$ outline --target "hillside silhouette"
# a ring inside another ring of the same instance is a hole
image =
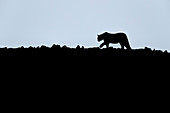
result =
[[[105,57],[103,56],[112,57],[151,57],[149,56],[156,57],[164,56],[169,57],[170,55],[170,54],[166,49],[165,51],[152,49],[147,47],[142,48],[138,49],[133,49],[129,50],[127,49],[113,48],[114,47],[104,48],[100,49],[99,47],[94,47],[86,48],[83,46],[77,45],[77,47],[73,48],[67,47],[66,45],[62,46],[54,44],[50,47],[44,46],[44,45],[36,47],[32,47],[32,46],[25,48],[22,46],[23,47],[14,48],[10,48],[4,47],[6,48],[0,48],[0,57],[11,57],[20,56],[29,57],[33,56],[33,57],[37,56],[41,57],[45,56],[50,57],[64,57],[62,56],[71,57],[80,56],[85,57],[89,56],[90,57]]]
[[[127,98],[131,101],[132,97],[135,100],[139,98],[145,102],[147,96],[150,99],[146,94],[144,97],[144,93],[148,94],[149,91],[155,91],[152,96],[154,101],[158,97],[157,95],[154,99],[153,95],[158,94],[157,92],[161,91],[162,92],[163,88],[167,90],[169,85],[164,85],[169,83],[168,74],[167,75],[169,69],[164,68],[170,63],[166,61],[165,58],[169,58],[170,55],[167,51],[153,50],[150,48],[146,47],[142,49],[134,49],[130,50],[117,48],[105,48],[101,49],[98,47],[86,48],[79,45],[75,48],[71,48],[66,46],[55,45],[55,44],[50,47],[43,46],[39,47],[30,47],[26,48],[22,47],[16,48],[0,48],[0,58],[3,63],[3,65],[1,61],[1,76],[7,78],[5,82],[3,78],[4,84],[10,84],[9,87],[14,87],[14,92],[18,86],[20,91],[29,89],[28,91],[24,91],[29,95],[30,89],[34,95],[36,91],[42,90],[38,96],[33,96],[37,98],[41,95],[49,93],[52,101],[57,94],[58,98],[62,97],[68,101],[67,97],[68,98],[75,99],[71,100],[69,106],[77,99],[79,100],[85,99],[81,102],[87,101],[90,102],[96,98],[96,102],[100,101],[101,96],[102,98],[108,97],[107,101],[110,100],[112,96],[114,100],[118,97],[122,99]],[[113,93],[117,93],[116,97]],[[138,93],[142,95],[138,97]],[[40,99],[42,101],[45,96]],[[6,88],[8,90],[10,89]]]

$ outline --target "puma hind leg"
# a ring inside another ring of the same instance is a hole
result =
[[[124,49],[124,44],[122,43],[120,43],[121,49]]]
[[[125,48],[130,50],[131,48],[129,42],[122,42],[121,44],[120,42],[121,48],[122,49],[124,49],[124,47],[127,47]]]
[[[131,49],[129,42],[127,42],[126,45],[125,45],[128,50],[132,50]]]

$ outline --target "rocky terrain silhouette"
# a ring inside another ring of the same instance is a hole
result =
[[[86,47],[78,45],[74,48],[67,47],[66,45],[62,46],[54,44],[50,47],[45,46],[43,45],[40,47],[32,47],[32,46],[25,48],[22,46],[23,47],[14,48],[10,48],[4,47],[6,48],[0,48],[0,57],[8,57],[21,56],[28,57],[35,56],[39,56],[44,57],[42,56],[53,57],[61,57],[65,56],[69,57],[73,56],[80,56],[85,57],[90,56],[101,57],[99,56],[116,57],[123,57],[121,56],[130,57],[134,57],[132,56],[139,57],[151,56],[155,57],[164,56],[170,57],[170,53],[166,50],[165,51],[152,49],[147,47],[142,48],[138,49],[132,49],[130,50],[126,49],[114,48],[112,47],[100,49],[99,47],[84,48]]]
[[[150,48],[146,47],[142,49],[134,49],[130,50],[117,48],[105,48],[101,49],[98,47],[86,48],[79,45],[75,48],[71,48],[66,46],[55,45],[55,44],[50,47],[43,46],[39,47],[30,47],[26,48],[22,47],[16,48],[0,48],[0,61],[2,67],[1,70],[1,77],[7,77],[6,81],[1,78],[5,85],[9,85],[9,87],[14,87],[12,92],[16,91],[16,88],[22,87],[18,90],[23,91],[23,89],[27,90],[27,87],[31,86],[30,90],[34,89],[33,92],[41,90],[43,91],[35,98],[40,97],[41,103],[42,99],[39,95],[46,93],[50,93],[51,101],[57,95],[59,98],[62,97],[68,101],[67,97],[74,99],[73,97],[80,99],[83,93],[83,102],[85,100],[89,102],[95,98],[97,98],[94,100],[98,103],[103,94],[110,95],[108,99],[109,101],[111,97],[116,98],[118,97],[112,94],[115,93],[121,97],[124,100],[122,97],[128,98],[136,100],[138,98],[146,103],[147,98],[153,97],[153,102],[157,101],[158,96],[154,97],[152,96],[159,93],[158,89],[162,94],[162,90],[168,91],[169,76],[166,67],[170,67],[168,65],[167,59],[169,59],[170,53],[166,51],[154,50]],[[148,92],[154,91],[155,89],[155,92],[148,97]],[[25,91],[28,95],[29,90]],[[74,100],[71,100],[71,105]],[[139,93],[142,96],[138,96]],[[7,94],[12,94],[11,92]],[[18,84],[17,86],[14,84]]]

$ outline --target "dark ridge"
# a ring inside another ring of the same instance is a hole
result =
[[[110,57],[108,56],[114,57],[112,56],[119,57],[140,57],[146,57],[150,56],[154,57],[165,56],[170,56],[170,54],[166,49],[165,51],[157,50],[146,47],[138,49],[134,49],[130,50],[126,49],[114,48],[112,47],[100,49],[99,47],[84,48],[86,47],[78,45],[77,46],[76,48],[72,48],[68,47],[65,45],[64,46],[56,45],[55,44],[50,47],[44,46],[44,45],[36,47],[32,47],[32,46],[25,48],[23,46],[16,48],[10,48],[4,47],[6,48],[0,48],[0,55],[1,57],[6,56],[4,57],[22,56],[26,57],[33,56],[41,56],[41,57],[45,56],[50,57],[74,56],[97,56],[95,57],[105,56]]]
[[[32,85],[33,89],[38,90],[41,86],[44,92],[44,88],[50,89],[58,94],[60,92],[66,91],[63,93],[70,95],[73,89],[76,88],[77,93],[79,96],[81,89],[86,92],[83,88],[90,90],[89,92],[99,90],[99,91],[95,96],[102,93],[109,94],[113,96],[112,94],[120,91],[115,91],[115,87],[121,91],[128,89],[121,94],[125,95],[129,93],[131,87],[134,92],[132,96],[136,95],[136,90],[139,90],[139,94],[143,91],[140,89],[147,89],[146,94],[155,86],[155,90],[157,94],[158,88],[162,89],[163,88],[167,90],[169,81],[168,77],[169,77],[168,71],[169,69],[169,62],[168,60],[170,55],[168,51],[154,50],[150,48],[146,47],[142,49],[134,49],[130,50],[117,48],[105,48],[101,49],[97,47],[87,48],[79,45],[75,48],[71,48],[66,46],[53,45],[50,47],[43,46],[39,47],[30,47],[26,48],[22,47],[16,48],[1,48],[0,51],[1,77],[7,78],[4,84],[10,84],[10,87],[17,83],[25,90],[25,86],[22,84],[25,84],[29,86]],[[105,90],[113,92],[114,93],[106,92]],[[59,88],[63,89],[60,91],[57,89]],[[67,88],[71,90],[67,92]],[[5,80],[1,78],[3,82]],[[103,87],[104,91],[101,90]],[[144,95],[143,95],[138,98],[140,98]],[[44,84],[44,86],[40,85]],[[14,87],[17,88],[18,86]]]

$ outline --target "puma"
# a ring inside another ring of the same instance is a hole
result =
[[[117,33],[113,34],[106,32],[105,33],[98,35],[97,39],[98,41],[99,42],[103,40],[104,41],[100,46],[101,49],[105,44],[107,48],[109,48],[109,44],[111,43],[114,44],[119,43],[120,44],[122,49],[124,49],[125,46],[127,49],[131,49],[127,36],[125,33]]]

